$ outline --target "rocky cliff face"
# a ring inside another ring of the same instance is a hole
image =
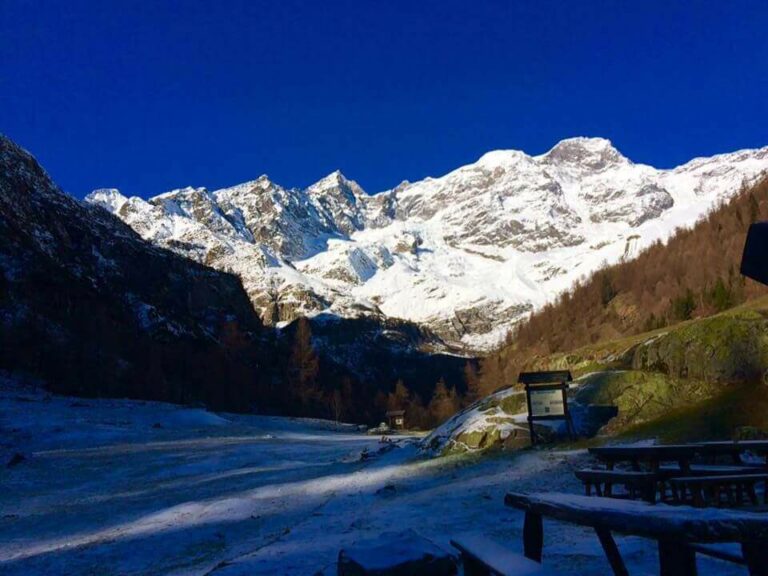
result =
[[[533,309],[548,302],[578,279],[605,265],[633,255],[656,240],[668,238],[677,227],[691,225],[715,205],[768,168],[768,147],[696,160],[668,171],[630,162],[604,138],[575,138],[562,141],[544,155],[530,156],[520,151],[495,151],[444,176],[411,183],[371,196],[337,171],[305,190],[285,189],[265,177],[213,193],[199,187],[177,190],[146,200],[125,197],[115,190],[97,190],[86,199],[120,217],[145,239],[220,270],[237,273],[262,321],[276,325],[302,315],[328,312],[346,318],[386,316],[416,322],[439,334],[445,342],[470,351],[494,346],[506,331]]]

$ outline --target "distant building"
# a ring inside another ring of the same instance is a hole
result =
[[[390,428],[396,430],[401,430],[405,428],[405,410],[394,410],[386,412],[386,415],[388,422]]]

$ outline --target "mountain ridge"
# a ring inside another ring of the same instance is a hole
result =
[[[423,324],[450,344],[470,351],[492,348],[519,320],[604,264],[614,263],[694,222],[768,168],[768,147],[694,159],[676,168],[660,170],[628,160],[607,139],[578,137],[562,140],[545,153],[533,157],[516,150],[495,150],[440,177],[424,179],[372,195],[337,170],[304,189],[284,188],[265,177],[211,192],[203,188],[180,188],[145,200],[123,196],[117,191],[95,191],[85,199],[119,216],[145,239],[209,265],[238,275],[264,323],[280,325],[297,317],[327,312],[346,317],[377,314]]]

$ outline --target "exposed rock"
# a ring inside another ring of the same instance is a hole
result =
[[[451,576],[456,574],[457,566],[454,557],[431,541],[421,536],[412,529],[401,533],[385,533],[374,540],[362,542],[340,551],[338,559],[338,576]]]
[[[381,314],[418,323],[437,333],[453,347],[470,351],[490,348],[532,310],[546,304],[581,277],[636,253],[656,241],[666,239],[682,222],[691,224],[722,200],[738,192],[740,185],[768,168],[768,148],[699,159],[669,171],[629,162],[604,138],[570,138],[559,143],[544,155],[532,156],[513,150],[494,151],[441,177],[403,183],[386,192],[369,196],[360,186],[337,171],[304,190],[284,188],[264,177],[212,193],[202,188],[179,189],[148,200],[126,198],[115,190],[97,190],[87,199],[120,217],[145,239],[214,268],[238,275],[264,323],[281,323],[296,316],[326,311],[347,317]],[[302,295],[285,299],[286,305],[277,305],[283,291]]]
[[[674,377],[713,382],[738,382],[759,381],[768,367],[768,322],[759,312],[744,311],[719,315],[676,327],[668,332],[640,344],[631,353],[632,368],[638,370],[657,371]]]

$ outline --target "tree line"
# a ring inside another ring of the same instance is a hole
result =
[[[424,393],[425,386],[417,387],[401,378],[390,384],[369,383],[349,373],[335,373],[334,368],[324,363],[313,342],[311,322],[303,317],[296,320],[289,353],[285,356],[287,360],[280,370],[282,376],[276,379],[276,385],[264,399],[269,408],[283,414],[328,418],[338,421],[377,423],[384,420],[386,412],[393,410],[406,410],[408,427],[416,429],[429,429],[439,424],[460,410],[481,397],[480,382],[476,360],[467,359],[464,365],[462,385],[449,385],[442,376]]]

